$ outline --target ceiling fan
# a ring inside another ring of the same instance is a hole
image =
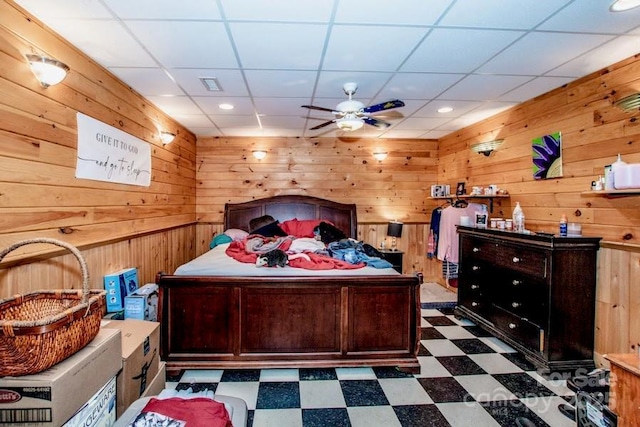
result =
[[[344,92],[348,95],[348,99],[338,104],[335,109],[332,109],[310,105],[302,105],[303,108],[330,112],[336,116],[334,119],[320,124],[309,129],[316,130],[334,123],[343,131],[354,131],[361,128],[365,123],[381,129],[387,129],[392,124],[375,118],[368,115],[390,109],[402,107],[406,104],[400,100],[393,100],[365,107],[363,103],[352,98],[357,89],[357,83],[349,82],[343,85]]]

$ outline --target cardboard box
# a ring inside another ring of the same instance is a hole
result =
[[[143,286],[125,297],[124,318],[127,319],[132,319],[145,320],[154,322],[157,321],[158,284],[151,283]]]
[[[165,389],[166,381],[166,362],[162,361],[160,363],[158,372],[140,398],[147,397],[156,396]],[[127,408],[124,408],[125,411]]]
[[[160,367],[159,358],[159,337],[160,329],[158,323],[132,319],[126,319],[121,321],[113,320],[103,322],[103,328],[118,329],[122,335],[122,346],[121,351],[122,371],[117,377],[117,418],[121,415],[131,403],[140,398],[150,385],[158,372]]]
[[[114,376],[111,380],[88,401],[63,427],[110,427],[116,422],[116,377]]]
[[[101,328],[96,337],[86,346],[75,354],[45,371],[32,375],[0,378],[0,424],[11,424],[20,422],[20,426],[38,426],[57,427],[62,425],[72,417],[87,401],[87,396],[92,396],[120,371],[122,366],[121,349],[121,335],[119,330]]]
[[[127,295],[138,289],[138,285],[137,268],[128,268],[123,270],[113,273],[104,276],[104,288],[107,292],[106,299],[106,304],[107,312],[115,312],[123,310],[124,306],[124,300]]]

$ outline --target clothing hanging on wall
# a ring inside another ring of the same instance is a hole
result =
[[[427,258],[431,259],[435,256],[437,256],[437,250],[439,230],[440,219],[441,215],[442,207],[436,207],[432,212],[431,217],[429,234],[428,239],[428,243]]]
[[[457,265],[459,261],[458,246],[458,237],[456,225],[460,224],[460,218],[466,216],[470,218],[473,224],[475,220],[475,214],[488,212],[485,204],[468,203],[466,207],[456,207],[453,205],[443,208],[440,214],[438,242],[437,249],[437,258],[442,261],[448,261]]]

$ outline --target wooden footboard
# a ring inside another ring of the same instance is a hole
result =
[[[420,336],[420,308],[418,279],[412,276],[310,277],[231,277],[177,276],[158,274],[157,281],[159,288],[159,320],[161,324],[161,358],[167,362],[168,369],[203,368],[341,367],[346,366],[395,366],[411,372],[419,372],[417,356]]]

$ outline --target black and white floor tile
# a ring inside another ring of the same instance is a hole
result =
[[[435,426],[469,427],[517,426],[516,419],[525,417],[536,426],[569,427],[576,425],[558,411],[558,404],[572,400],[573,394],[562,380],[550,380],[539,375],[527,361],[508,345],[484,332],[469,321],[455,318],[452,308],[422,309],[422,332],[419,356],[421,371],[416,375],[407,374],[393,368],[264,369],[260,370],[185,370],[177,377],[168,379],[167,387],[182,389],[193,387],[195,391],[207,388],[218,394],[239,397],[246,401],[249,411],[248,427],[334,427],[341,426],[364,427],[418,427]]]

